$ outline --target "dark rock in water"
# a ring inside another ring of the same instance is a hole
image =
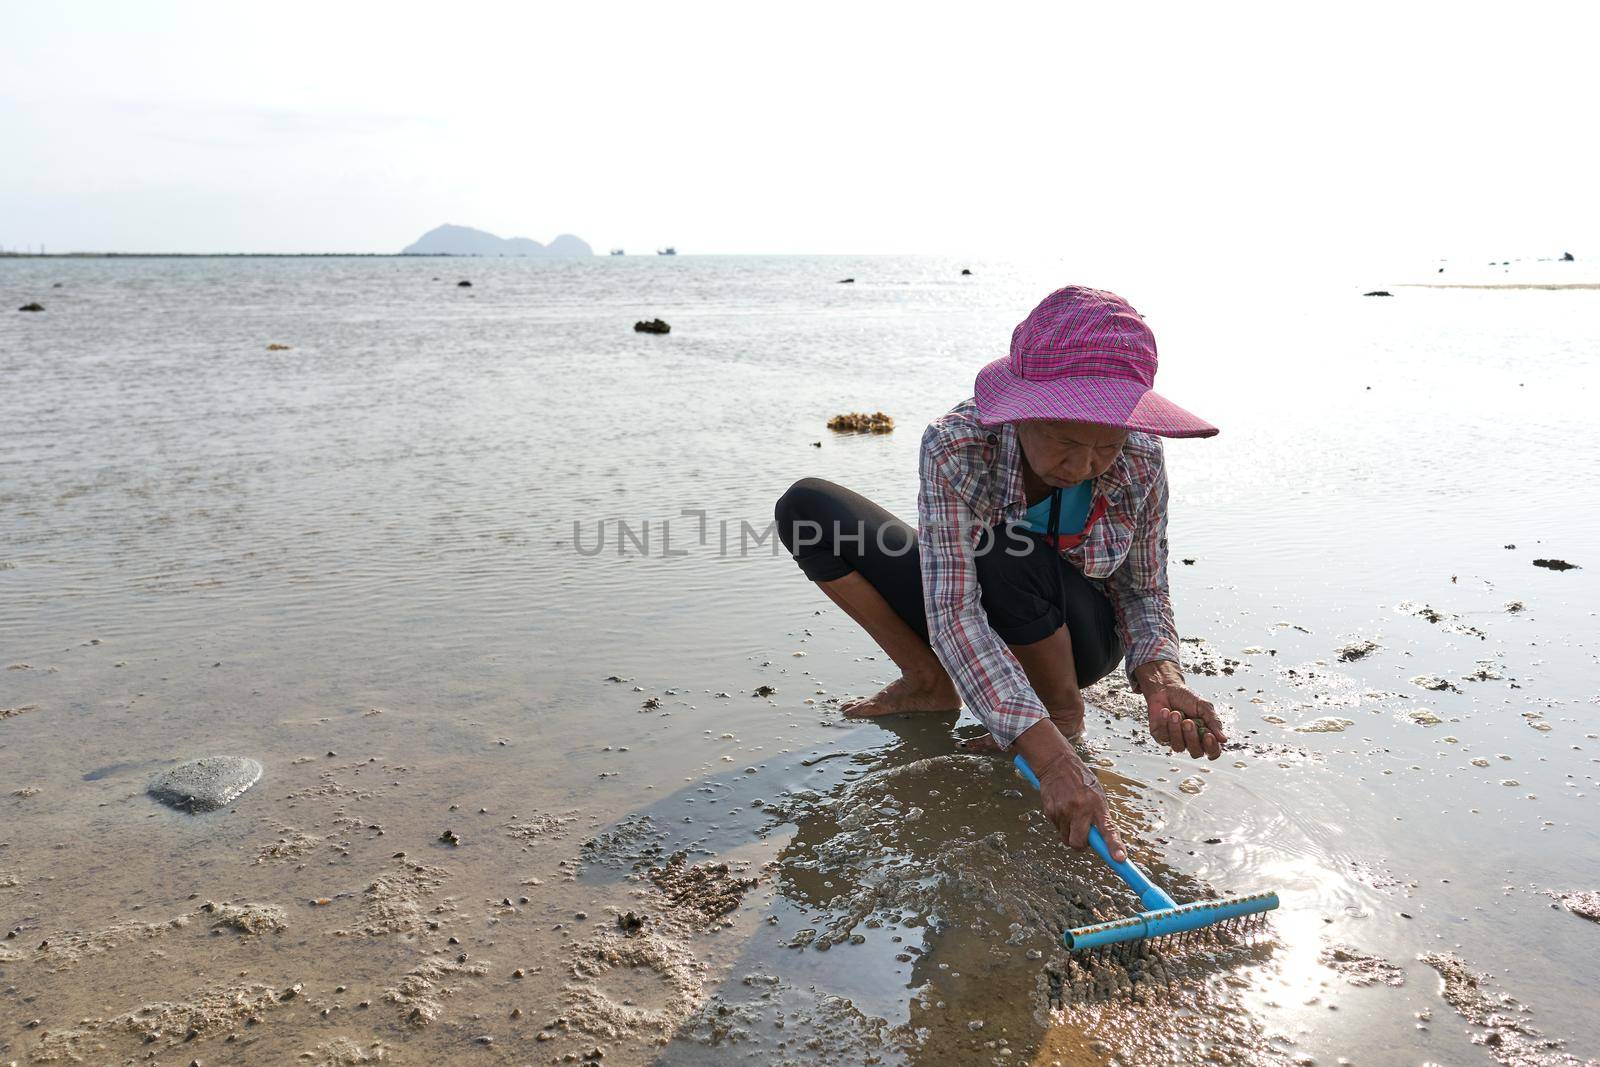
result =
[[[1561,261],[1566,262],[1571,262],[1575,260],[1575,257],[1570,252],[1566,252],[1561,256]]]
[[[634,331],[654,334],[666,334],[670,332],[671,326],[664,321],[658,318],[647,321],[639,321],[634,324]]]
[[[969,269],[963,268],[961,272],[961,276],[971,276],[973,272]]]
[[[1365,292],[1363,295],[1369,297],[1392,297],[1392,292],[1381,290]]]
[[[462,280],[457,283],[457,287],[472,287],[473,283],[468,280]]]
[[[841,284],[853,284],[856,280],[852,277],[848,277],[850,278],[840,279],[838,283]]]
[[[165,771],[150,782],[146,790],[151,796],[175,808],[193,813],[216,810],[229,804],[257,782],[264,772],[261,764],[250,758],[227,756],[211,756],[190,761]]]
[[[1535,566],[1556,571],[1563,571],[1571,569],[1580,569],[1577,565],[1558,559],[1536,559],[1532,561]]]
[[[18,310],[22,312],[43,312],[45,309],[43,305],[36,302],[22,305]]]

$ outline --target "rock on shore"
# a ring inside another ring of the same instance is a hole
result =
[[[263,774],[262,765],[249,757],[211,756],[190,761],[167,770],[152,780],[146,788],[149,795],[177,809],[193,813],[216,810],[229,804],[257,782]]]

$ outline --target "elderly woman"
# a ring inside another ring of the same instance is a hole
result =
[[[1108,675],[1125,657],[1128,682],[1146,699],[1150,734],[1174,751],[1217,759],[1225,738],[1213,707],[1185,684],[1166,574],[1168,492],[1161,437],[1212,437],[1217,429],[1152,391],[1158,359],[1153,335],[1139,313],[1114,293],[1069,286],[1048,296],[1013,332],[1009,356],[986,365],[976,376],[975,395],[929,425],[921,441],[917,530],[856,493],[825,480],[808,478],[795,483],[776,504],[779,535],[805,574],[867,632],[903,673],[879,693],[844,705],[852,718],[969,708],[990,733],[977,747],[1021,752],[1041,780],[1041,808],[1071,846],[1084,848],[1091,823],[1098,826],[1115,858],[1125,856],[1098,780],[1069,742],[1084,731],[1083,688]]]

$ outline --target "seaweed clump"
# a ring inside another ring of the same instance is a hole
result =
[[[894,428],[894,419],[880,410],[870,415],[857,412],[836,415],[827,422],[827,429],[838,432],[869,433],[890,433]]]

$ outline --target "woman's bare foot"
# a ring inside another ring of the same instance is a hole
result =
[[[960,699],[947,676],[930,682],[903,677],[891,683],[874,696],[853,699],[841,705],[841,709],[848,718],[868,718],[909,713],[958,711],[961,705]]]
[[[1001,751],[998,743],[991,734],[986,733],[979,736],[958,741],[956,745],[964,751],[971,753],[997,753]]]

